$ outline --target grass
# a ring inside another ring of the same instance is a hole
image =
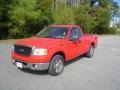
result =
[[[18,39],[10,39],[6,40],[0,40],[0,44],[9,44],[7,43],[11,44],[15,43]]]

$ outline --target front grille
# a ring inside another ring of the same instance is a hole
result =
[[[18,45],[14,45],[14,52],[19,55],[27,56],[31,56],[30,55],[32,51],[32,48],[30,47]]]

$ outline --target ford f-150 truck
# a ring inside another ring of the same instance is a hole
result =
[[[45,28],[39,32],[36,36],[29,38],[21,40],[16,41],[16,42],[13,47],[11,55],[13,64],[15,64],[18,68],[25,69],[27,68],[33,70],[48,70],[48,73],[51,75],[58,75],[62,73],[64,69],[64,63],[74,59],[75,58],[81,55],[85,55],[89,58],[91,58],[93,56],[94,52],[94,50],[97,46],[97,35],[95,35],[83,34],[82,29],[80,26],[76,25],[52,25]]]

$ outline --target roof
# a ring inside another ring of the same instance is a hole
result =
[[[81,27],[77,25],[50,25],[50,27],[69,27],[67,28],[76,27]]]

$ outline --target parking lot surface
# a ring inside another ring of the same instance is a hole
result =
[[[13,65],[11,61],[10,54],[12,47],[13,44],[9,43],[5,43],[0,44],[0,90],[120,90],[120,36],[99,36],[98,44],[98,48],[95,49],[95,53],[93,58],[80,57],[74,60],[74,62],[69,62],[65,67],[64,71],[61,75],[57,76],[50,76],[46,71],[42,71],[38,72],[26,70],[24,71],[19,69],[15,66]]]

